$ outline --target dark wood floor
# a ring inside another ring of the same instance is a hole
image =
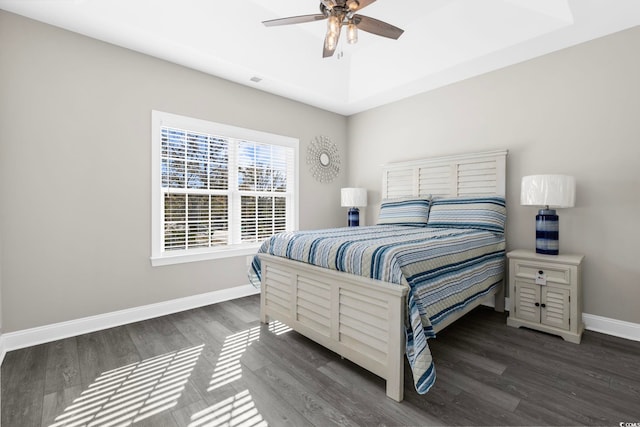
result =
[[[2,427],[139,425],[144,426],[248,426],[363,425],[617,425],[621,422],[640,422],[640,343],[586,331],[581,345],[566,343],[559,338],[537,332],[507,327],[505,315],[481,306],[429,341],[437,372],[436,384],[427,395],[416,395],[407,367],[405,385],[405,401],[399,404],[385,397],[384,381],[279,324],[259,325],[259,300],[257,296],[228,302],[7,353],[2,366]]]

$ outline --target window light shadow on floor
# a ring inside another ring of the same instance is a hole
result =
[[[259,326],[234,334],[227,336],[220,352],[208,391],[214,390],[241,378],[241,367],[240,360],[242,356],[251,343],[258,340],[260,336],[260,326]],[[268,323],[268,330],[276,335],[280,335],[291,330],[288,326],[276,321]]]
[[[258,340],[260,336],[260,327],[259,326],[234,334],[227,336],[219,355],[209,387],[207,391],[212,391],[241,378],[241,374],[242,370],[240,360],[242,356],[251,343]]]
[[[220,427],[224,426],[243,427],[260,427],[268,425],[256,408],[248,389],[221,401],[195,414],[191,418],[192,421],[188,427]]]
[[[284,324],[280,322],[276,321],[273,321],[268,324],[268,331],[276,335],[281,335],[288,332],[292,330],[291,328]]]
[[[148,359],[103,373],[60,415],[50,427],[68,427],[91,426],[107,427],[129,425],[175,406],[205,344]]]
[[[158,356],[102,373],[62,414],[57,417],[49,427],[97,427],[128,426],[169,409],[176,405],[199,358],[205,344]],[[244,390],[190,416],[190,427],[259,427],[268,425],[256,407],[249,390]],[[221,350],[207,391],[213,391],[242,377],[242,369],[240,359],[251,343],[259,340],[261,327],[257,326],[238,333],[227,336]],[[292,330],[282,323],[276,321],[268,323],[268,331],[275,335],[281,335]]]

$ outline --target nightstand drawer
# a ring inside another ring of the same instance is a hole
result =
[[[527,279],[534,280],[540,271],[546,276],[547,281],[567,285],[571,284],[571,268],[552,264],[543,264],[538,262],[516,261],[514,267],[514,273],[516,277]]]

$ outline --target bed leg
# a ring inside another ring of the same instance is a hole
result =
[[[266,298],[266,288],[265,290],[266,284],[264,283],[261,284],[260,306],[260,319],[261,323],[266,324],[270,323],[269,322],[269,317],[266,313],[266,302],[265,304]],[[263,269],[263,273],[264,275],[264,271]]]
[[[390,398],[400,403],[403,399],[403,381],[396,378],[391,378],[386,380],[386,395]],[[403,373],[402,371],[399,378],[403,378]],[[403,372],[404,368],[401,369]]]
[[[403,401],[404,377],[405,332],[404,325],[404,306],[406,300],[404,296],[397,300],[395,304],[390,305],[389,321],[391,325],[398,325],[394,328],[391,328],[389,332],[387,352],[388,350],[388,361],[386,383],[386,395],[390,398],[398,402]]]
[[[261,323],[266,324],[270,323],[269,322],[269,316],[261,312],[260,319],[261,319]]]

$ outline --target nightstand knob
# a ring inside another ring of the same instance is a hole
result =
[[[543,308],[546,308],[546,304],[542,303],[544,304],[541,304],[542,309]]]
[[[539,270],[538,273],[539,275],[543,275],[544,274],[543,270]]]
[[[540,305],[537,301],[535,304],[536,307],[540,306]]]

